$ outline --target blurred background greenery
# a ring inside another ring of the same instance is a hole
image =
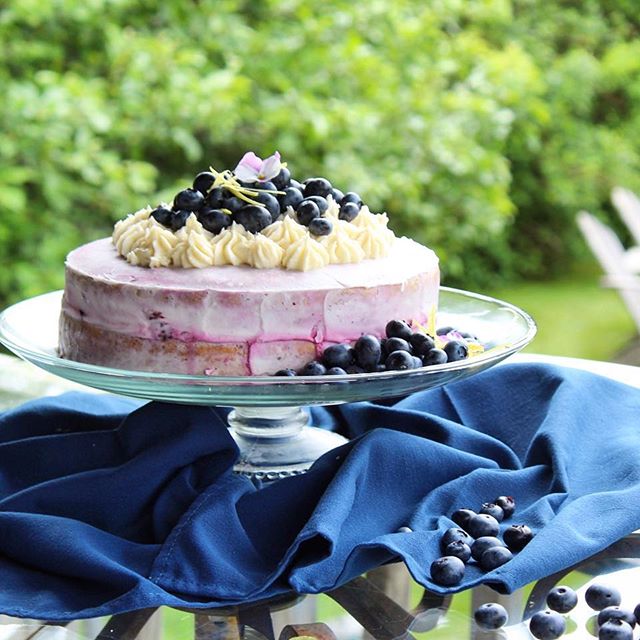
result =
[[[640,17],[635,0],[394,0],[323,0],[164,0],[6,0],[0,7],[0,256],[0,306],[63,285],[63,257],[75,245],[108,234],[114,221],[148,203],[154,204],[190,183],[193,174],[208,167],[233,168],[246,149],[265,156],[278,149],[297,178],[326,175],[342,190],[358,190],[373,209],[389,211],[392,227],[433,247],[441,257],[444,284],[503,294],[551,323],[543,326],[552,344],[536,341],[534,350],[608,358],[619,345],[610,344],[613,333],[623,343],[635,330],[615,294],[598,289],[595,270],[583,272],[587,251],[573,220],[578,208],[610,216],[609,193],[614,184],[640,191]],[[577,322],[583,322],[591,321],[585,337],[574,345]],[[607,319],[597,304],[607,304]]]

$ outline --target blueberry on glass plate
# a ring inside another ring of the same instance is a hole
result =
[[[578,598],[576,592],[568,586],[561,585],[551,589],[547,595],[546,600],[547,605],[550,609],[562,614],[565,614],[571,611],[578,603]]]
[[[366,334],[358,338],[354,346],[354,350],[357,363],[366,370],[375,370],[376,367],[380,360],[382,351],[380,342],[376,336]]]
[[[529,628],[532,635],[539,640],[555,640],[563,635],[566,629],[566,623],[564,617],[554,611],[547,610],[535,613],[531,618],[529,624]]]
[[[326,368],[338,367],[345,369],[354,363],[354,352],[353,348],[346,344],[335,344],[325,348],[322,355],[322,362]]]
[[[595,583],[588,587],[585,593],[585,601],[590,608],[596,611],[600,611],[610,606],[619,606],[621,602],[621,594],[614,586]]]
[[[616,619],[622,620],[628,623],[633,628],[637,622],[633,611],[619,607],[616,605],[614,606],[609,606],[601,610],[598,615],[597,618],[598,625],[601,626],[609,620]]]
[[[621,619],[609,619],[598,629],[598,640],[633,640],[633,629],[628,623]]]
[[[488,630],[494,630],[502,627],[508,622],[508,615],[506,609],[501,605],[497,603],[486,603],[479,606],[474,612],[474,619],[476,623],[480,628]]]

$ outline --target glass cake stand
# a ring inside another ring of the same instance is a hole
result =
[[[270,481],[304,472],[321,455],[346,442],[340,435],[308,425],[308,412],[303,408],[312,405],[331,405],[404,395],[456,381],[483,371],[526,346],[535,335],[536,327],[530,316],[514,305],[475,293],[443,287],[440,292],[437,326],[450,326],[477,336],[486,351],[467,360],[411,370],[340,376],[294,377],[259,376],[253,377],[189,375],[120,370],[63,359],[57,356],[58,328],[62,291],[56,291],[17,303],[0,314],[0,341],[18,356],[54,374],[69,380],[105,391],[138,398],[190,405],[224,406],[233,408],[228,417],[229,429],[240,449],[240,456],[234,470],[257,480]]]

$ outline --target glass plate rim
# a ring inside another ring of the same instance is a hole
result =
[[[166,384],[167,382],[203,385],[270,385],[325,384],[329,382],[363,381],[372,380],[379,381],[409,377],[417,373],[428,374],[455,371],[473,364],[489,363],[495,359],[502,359],[518,351],[531,342],[537,331],[537,326],[530,314],[513,304],[487,295],[451,287],[441,286],[440,291],[500,306],[511,311],[524,320],[527,330],[518,340],[493,351],[460,361],[401,371],[389,371],[360,374],[285,377],[287,376],[222,376],[153,372],[117,369],[65,359],[42,350],[35,349],[15,341],[5,331],[6,318],[17,306],[47,297],[62,297],[63,290],[52,291],[20,301],[4,309],[0,314],[0,342],[17,355],[31,362],[93,375],[153,380]]]

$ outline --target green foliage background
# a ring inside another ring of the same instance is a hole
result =
[[[375,210],[388,210],[395,230],[413,236],[436,249],[441,256],[445,282],[471,288],[517,277],[542,277],[562,271],[583,249],[573,221],[579,207],[604,212],[612,184],[640,190],[640,20],[635,0],[394,0],[323,0],[163,0],[6,0],[0,7],[0,179],[0,304],[62,286],[64,254],[77,244],[109,233],[113,221],[145,204],[169,198],[204,167],[232,168],[246,149],[266,156],[278,148],[297,178],[325,174],[340,188],[357,190]]]

